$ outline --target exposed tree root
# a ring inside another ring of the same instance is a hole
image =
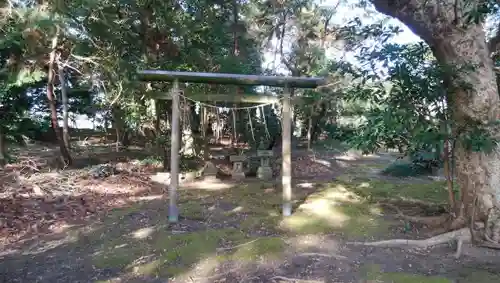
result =
[[[261,239],[262,238],[258,238],[253,240],[252,240],[248,242],[234,246],[223,248],[218,248],[217,251],[231,250],[237,248],[245,246],[253,243]]]
[[[423,216],[410,216],[402,214],[399,214],[398,217],[408,221],[425,225],[429,227],[437,227],[442,226],[442,225],[450,220],[450,216],[446,214],[437,216],[421,217]]]
[[[390,247],[405,248],[421,248],[423,249],[456,241],[461,241],[461,243],[467,242],[471,242],[471,234],[469,228],[464,228],[457,230],[453,231],[439,235],[426,239],[420,240],[400,239],[396,239],[373,242],[348,242],[347,244],[353,245],[357,245],[392,248]]]
[[[340,259],[346,259],[346,257],[341,255],[332,254],[316,253],[309,252],[307,253],[302,253],[298,254],[298,256],[311,257],[326,257]]]
[[[450,223],[448,227],[448,231],[457,230],[461,228],[463,228],[467,226],[467,221],[464,217],[460,216],[458,216]]]
[[[438,227],[449,221],[451,216],[447,214],[444,214],[436,216],[429,216],[425,217],[417,216],[412,216],[406,215],[402,212],[400,208],[395,205],[391,203],[381,203],[381,205],[384,205],[393,209],[396,210],[398,217],[405,220],[416,223],[422,224],[431,227]]]
[[[446,210],[446,206],[447,206],[444,202],[443,204],[431,203],[426,201],[415,199],[400,199],[388,198],[384,198],[382,199],[378,199],[379,203],[396,205],[397,206],[411,206],[409,207],[419,206],[426,210]]]
[[[319,283],[324,281],[313,280],[309,280],[294,278],[290,278],[282,276],[275,276],[271,278],[270,279],[276,282],[284,282],[282,281],[289,282],[293,282],[314,283]]]

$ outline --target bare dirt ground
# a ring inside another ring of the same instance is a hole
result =
[[[364,156],[326,152],[312,154],[294,153],[294,214],[286,219],[281,216],[281,194],[279,182],[264,182],[250,178],[241,183],[226,181],[197,181],[183,183],[179,192],[180,220],[178,224],[168,224],[166,186],[158,181],[159,166],[147,160],[148,154],[139,149],[116,153],[109,147],[96,147],[79,151],[75,167],[57,171],[50,169],[50,161],[55,155],[54,148],[38,146],[18,152],[19,161],[1,172],[0,203],[0,282],[201,282],[282,282],[391,283],[500,282],[500,252],[466,246],[461,259],[455,259],[453,243],[425,250],[418,249],[380,248],[346,245],[347,241],[367,241],[395,238],[421,239],[431,232],[425,227],[402,221],[389,209],[381,205],[381,199],[418,200],[439,207],[446,199],[445,183],[433,181],[426,177],[405,179],[383,177],[377,173],[394,159],[391,155]],[[400,206],[406,213],[419,215],[430,213],[428,209]]]

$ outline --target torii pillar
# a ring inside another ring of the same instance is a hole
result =
[[[282,168],[281,172],[282,176],[283,202],[283,216],[290,216],[292,213],[292,188],[291,184],[292,176],[291,151],[291,108],[290,93],[290,89],[287,85],[284,90],[284,94],[282,108]]]

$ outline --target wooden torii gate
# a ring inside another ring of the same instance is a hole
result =
[[[291,89],[296,88],[315,88],[325,83],[323,78],[277,76],[244,75],[240,74],[214,73],[183,72],[155,70],[138,71],[139,80],[146,81],[167,81],[174,82],[170,94],[164,94],[164,99],[168,97],[172,99],[171,146],[171,165],[169,195],[169,222],[178,222],[177,193],[179,182],[179,153],[180,147],[179,126],[180,111],[179,110],[179,82],[237,85],[264,86],[281,87],[285,88],[282,100],[282,168],[281,172],[282,178],[283,200],[282,212],[284,216],[290,216],[292,213],[292,195],[291,132]],[[208,100],[212,99],[217,101],[263,103],[269,103],[278,102],[280,98],[270,95],[261,95],[249,94],[245,95],[237,94],[232,95],[224,94],[207,94],[205,98],[196,100]],[[194,99],[193,95],[185,94],[189,97]]]

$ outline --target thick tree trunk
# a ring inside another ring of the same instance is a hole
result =
[[[469,129],[475,124],[486,125],[496,121],[500,116],[500,103],[493,66],[482,25],[464,22],[463,15],[468,11],[462,11],[463,7],[471,7],[475,5],[465,5],[465,0],[402,0],[398,1],[378,0],[372,0],[379,11],[397,18],[407,25],[430,45],[437,60],[443,65],[458,68],[465,68],[469,67],[469,71],[455,71],[444,78],[451,87],[448,92],[448,99],[454,126],[453,132]],[[455,154],[457,179],[461,192],[461,201],[458,222],[465,224],[473,217],[479,221],[484,221],[486,227],[480,236],[485,240],[500,243],[500,149],[496,149],[492,153],[476,152],[466,149],[465,145],[458,143]],[[498,130],[491,128],[491,132],[498,136]],[[470,65],[475,69],[470,71]]]
[[[58,34],[52,40],[52,49],[50,53],[48,75],[48,79],[46,88],[47,98],[51,115],[51,126],[55,134],[56,139],[59,144],[61,154],[63,158],[63,162],[66,165],[71,165],[72,161],[70,154],[66,146],[62,137],[62,133],[58,123],[56,104],[54,96],[54,66],[55,62],[56,50],[58,43]]]

